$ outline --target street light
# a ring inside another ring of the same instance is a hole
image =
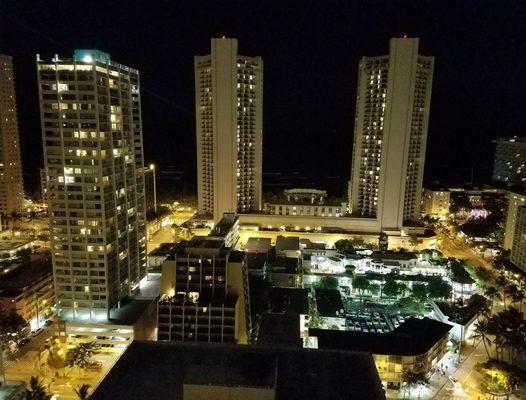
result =
[[[149,165],[150,170],[152,170],[153,176],[153,183],[154,201],[154,211],[156,214],[157,210],[157,205],[156,186],[156,180],[155,163],[154,165],[153,163]]]

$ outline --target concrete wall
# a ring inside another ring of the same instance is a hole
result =
[[[253,387],[245,387],[239,386],[235,387],[231,387],[215,385],[207,385],[183,384],[183,400],[208,400],[212,399],[217,400],[252,400],[256,399],[261,400],[274,400],[276,395],[275,389],[270,387],[269,388]]]

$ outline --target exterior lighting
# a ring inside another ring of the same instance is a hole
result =
[[[93,61],[93,60],[92,56],[88,55],[85,55],[82,60],[84,62],[88,63],[92,63]]]

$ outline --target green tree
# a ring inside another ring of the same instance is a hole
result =
[[[87,400],[89,395],[89,391],[90,385],[86,384],[84,384],[75,389],[74,390],[74,391],[79,399],[80,400]]]
[[[94,342],[89,342],[87,343],[80,343],[73,348],[68,350],[66,358],[69,366],[71,367],[75,365],[81,368],[85,368],[88,363],[93,356],[99,352],[99,346]]]
[[[419,245],[423,243],[423,240],[419,238],[415,235],[411,235],[409,240],[409,244],[414,248],[418,247]]]
[[[422,283],[414,283],[412,286],[411,290],[411,294],[414,299],[419,302],[422,303],[427,300],[428,295],[427,288],[426,284]]]
[[[361,297],[366,289],[369,289],[370,283],[368,279],[362,276],[355,276],[353,279],[352,284],[353,288],[358,290],[358,291]]]
[[[380,293],[381,289],[381,287],[379,284],[375,283],[371,283],[368,289],[372,295],[376,296]]]
[[[434,279],[430,281],[429,280],[427,288],[428,292],[430,298],[435,299],[450,299],[452,291],[452,286],[444,280],[440,279]]]
[[[345,251],[354,250],[354,248],[350,240],[348,239],[340,239],[334,243],[334,247],[339,251]]]
[[[400,287],[398,283],[391,277],[387,277],[386,280],[382,290],[384,295],[388,297],[395,297],[399,295],[400,293]]]
[[[314,283],[314,287],[318,289],[335,289],[335,290],[339,288],[339,284],[338,279],[331,276],[324,276]]]
[[[34,376],[31,376],[30,381],[30,388],[26,390],[26,400],[50,400],[52,397],[47,388],[43,384],[41,380]]]

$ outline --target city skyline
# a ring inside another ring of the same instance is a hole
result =
[[[512,41],[507,41],[505,33],[519,29],[511,6],[503,7],[495,24],[482,23],[492,16],[492,9],[481,6],[475,10],[480,19],[466,21],[473,26],[482,25],[489,31],[463,28],[453,20],[445,20],[439,33],[434,25],[425,22],[441,17],[441,7],[432,7],[418,19],[412,18],[417,8],[401,1],[397,6],[404,10],[396,24],[387,28],[376,28],[370,36],[356,35],[354,29],[366,28],[368,23],[359,21],[354,24],[313,25],[315,37],[332,37],[337,34],[346,39],[323,48],[318,38],[310,42],[310,31],[297,32],[271,47],[262,32],[265,28],[258,23],[246,25],[251,18],[232,24],[227,22],[211,24],[197,37],[174,42],[168,46],[163,39],[135,57],[127,50],[131,41],[114,40],[112,45],[100,43],[105,34],[103,29],[94,38],[80,31],[64,36],[50,25],[34,24],[28,29],[28,17],[14,13],[13,24],[3,24],[4,52],[15,55],[15,71],[26,89],[19,94],[22,145],[27,148],[32,139],[38,137],[33,70],[27,62],[36,52],[51,58],[57,46],[72,49],[83,43],[117,54],[123,53],[144,72],[145,136],[150,139],[145,147],[146,160],[155,161],[160,169],[170,164],[184,171],[184,185],[195,185],[196,172],[187,166],[195,164],[195,151],[185,151],[194,147],[195,118],[193,114],[193,54],[206,54],[209,37],[220,36],[237,37],[241,44],[240,53],[261,55],[266,61],[265,131],[263,172],[275,172],[292,168],[319,179],[321,169],[308,163],[301,153],[313,153],[316,149],[331,146],[330,156],[324,153],[316,154],[317,162],[341,177],[336,185],[342,195],[351,172],[346,157],[352,149],[352,138],[356,75],[359,57],[385,53],[385,40],[391,37],[400,37],[406,33],[411,37],[421,37],[423,54],[433,54],[437,59],[436,69],[438,74],[433,87],[435,115],[430,118],[429,145],[438,150],[428,156],[425,180],[468,181],[473,166],[477,182],[491,174],[492,139],[497,136],[520,135],[520,127],[523,117],[513,99],[521,85],[511,85],[511,81],[520,81],[520,71],[524,60],[520,57],[513,62],[499,55],[511,46]],[[31,189],[38,183],[29,175],[36,175],[40,155],[30,149],[24,155],[24,173]],[[174,58],[177,74],[164,86],[159,83],[166,80],[167,70],[157,61],[160,56]],[[497,86],[490,78],[493,67],[512,78]],[[488,96],[498,98],[505,116],[504,124],[493,112],[498,107],[485,100]],[[312,6],[304,9],[301,24],[319,20]],[[457,20],[472,14],[474,4],[468,2],[457,9]],[[369,12],[357,6],[344,7],[342,14],[356,19],[354,11]],[[321,79],[320,68],[323,63],[333,72],[330,79]],[[460,37],[464,31],[469,35],[458,42],[459,51],[447,43]],[[213,7],[202,11],[203,24],[211,17],[214,11]],[[295,43],[300,52],[293,58],[285,49]],[[447,170],[439,167],[443,156],[452,167]],[[461,109],[469,110],[470,122],[462,118]],[[176,29],[173,33],[181,34],[187,25],[180,23]],[[276,10],[282,20],[286,17],[285,8]],[[279,99],[279,105],[268,105],[271,98]],[[163,140],[172,144],[171,150],[161,144]],[[396,6],[382,4],[386,12]],[[42,22],[48,17],[46,10],[42,10]],[[475,140],[480,144],[474,151],[471,145]],[[299,151],[289,152],[284,150],[297,146]],[[31,39],[31,48],[26,43],[21,38]],[[468,72],[469,80],[458,78]],[[190,15],[198,9],[184,9]],[[280,75],[281,67],[290,73]],[[165,126],[160,129],[159,120],[165,121]],[[503,17],[509,15],[511,19],[501,22]],[[273,38],[281,32],[277,26]],[[313,46],[314,53],[310,55],[308,49]],[[72,30],[67,23],[62,29]],[[326,57],[333,49],[335,56]],[[451,148],[453,137],[457,145]],[[92,12],[89,6],[83,12]]]

